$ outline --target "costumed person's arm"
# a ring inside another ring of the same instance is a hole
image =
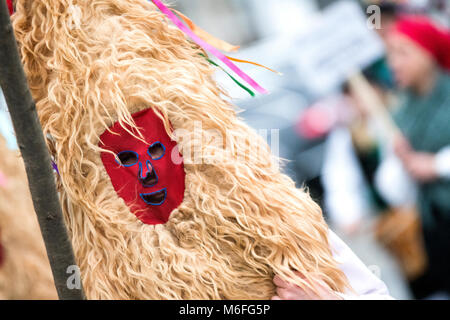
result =
[[[329,233],[329,240],[333,255],[340,265],[340,267],[347,277],[350,285],[355,292],[348,292],[344,294],[337,294],[346,300],[389,300],[394,298],[390,296],[386,284],[376,276],[336,234],[330,230]]]
[[[383,281],[376,277],[352,251],[335,233],[329,230],[329,241],[334,257],[340,265],[341,270],[344,272],[353,290],[352,292],[340,293],[335,292],[325,283],[319,278],[313,285],[318,292],[316,293],[308,289],[303,289],[288,282],[282,280],[279,276],[275,276],[274,283],[277,287],[277,295],[272,298],[274,300],[392,300],[387,288]],[[303,275],[298,274],[299,278]]]

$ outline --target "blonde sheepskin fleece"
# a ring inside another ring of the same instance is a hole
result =
[[[45,248],[39,228],[28,188],[24,165],[19,152],[8,149],[4,139],[0,135],[0,170],[6,179],[6,184],[0,187],[0,243],[3,248],[4,259],[0,267],[0,299],[18,299],[22,300],[37,299],[58,299]]]
[[[320,277],[335,290],[343,291],[348,282],[333,258],[328,244],[327,229],[319,207],[304,190],[297,189],[291,179],[281,173],[266,143],[238,117],[235,108],[224,99],[224,94],[211,77],[214,70],[201,55],[203,51],[170,24],[154,5],[144,0],[18,0],[13,22],[24,66],[45,134],[53,138],[47,142],[61,173],[59,187],[64,213],[87,296],[91,299],[269,299],[276,291],[271,279],[276,273],[304,288],[311,277]],[[164,122],[168,133],[176,140],[185,159],[192,150],[201,150],[199,165],[185,160],[186,188],[183,202],[172,214],[167,224],[154,226],[142,224],[117,195],[100,159],[99,136],[116,121],[135,128],[130,114],[147,108],[153,108]],[[227,138],[225,146],[205,133],[211,129]],[[201,122],[201,135],[194,133],[195,122]],[[183,130],[184,134],[175,136],[170,129]],[[293,269],[301,272],[307,279],[295,276]],[[252,147],[256,142],[260,150],[257,154]]]

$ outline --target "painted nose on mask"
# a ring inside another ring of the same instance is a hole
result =
[[[139,169],[138,178],[141,184],[145,187],[151,187],[155,185],[158,181],[158,178],[154,169],[150,161],[148,159],[145,164],[145,167],[143,167],[142,162],[139,162]]]

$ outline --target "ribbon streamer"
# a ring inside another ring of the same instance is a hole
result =
[[[241,46],[235,46],[213,36],[199,27],[189,18],[180,12],[174,9],[171,10],[180,17],[187,26],[198,36],[203,40],[214,47],[222,51],[229,52],[234,52],[238,50]],[[281,73],[268,67],[258,63],[231,57],[232,56],[225,56],[230,60],[236,62],[250,64],[264,68],[279,75],[283,75]]]
[[[234,52],[238,50],[241,46],[235,46],[227,42],[213,36],[204,30],[199,27],[189,18],[182,13],[174,9],[171,10],[180,17],[185,24],[193,31],[193,33],[209,44],[218,49],[227,52]]]
[[[268,67],[258,63],[250,61],[239,59],[228,56],[225,56],[229,59],[236,62],[251,64],[257,66],[264,68],[268,70],[281,76],[282,75],[283,75],[282,73],[272,69]]]
[[[56,171],[59,176],[60,174],[56,163],[52,160],[51,164],[52,162],[52,168]]]
[[[171,11],[159,0],[151,0],[159,9],[163,13],[182,31],[186,34],[195,42],[201,47],[215,56],[232,70],[240,77],[245,81],[257,91],[262,94],[268,93],[268,91],[260,86],[259,84],[245,73],[238,67],[229,59],[217,49],[203,40],[184,24],[180,20],[175,14]]]
[[[246,91],[253,97],[255,97],[255,93],[237,80],[232,75],[219,65],[210,59],[206,57],[205,57],[208,62],[213,65],[219,68],[227,74],[237,85]]]

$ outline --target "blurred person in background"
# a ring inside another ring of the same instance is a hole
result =
[[[326,140],[324,160],[321,181],[325,192],[324,197],[324,203],[326,211],[333,226],[347,235],[351,235],[361,230],[372,213],[376,213],[387,209],[387,206],[375,188],[374,177],[377,168],[381,160],[382,156],[376,124],[367,112],[362,102],[355,96],[346,82],[342,94],[328,99],[313,107],[306,116],[322,111],[316,117],[316,123],[324,122],[324,119],[329,119],[325,122],[332,123],[328,127],[329,132]],[[379,77],[371,72],[379,67],[379,61],[364,72],[372,88],[380,97],[384,101],[390,100],[390,94],[383,83],[383,77]],[[304,130],[308,130],[312,125],[304,120],[301,126]],[[306,118],[305,120],[315,120]]]
[[[418,205],[421,217],[423,237],[428,261],[428,267],[424,274],[410,283],[414,296],[419,299],[429,297],[433,295],[445,298],[450,298],[450,146],[450,32],[438,26],[425,16],[402,16],[397,21],[387,37],[388,60],[394,74],[397,85],[403,91],[401,107],[395,115],[395,120],[403,135],[395,140],[395,151],[403,166],[416,183],[418,188]],[[385,185],[384,187],[388,193],[393,185]]]
[[[305,139],[317,139],[317,137],[325,137],[325,149],[321,179],[324,194],[323,199],[324,211],[332,226],[348,235],[356,234],[366,223],[371,213],[387,210],[386,205],[374,186],[374,175],[382,156],[377,129],[373,120],[367,112],[363,102],[359,100],[351,91],[348,83],[344,83],[342,92],[319,101],[302,113],[297,128],[298,133]],[[368,67],[363,72],[371,87],[377,94],[386,106],[390,106],[393,95],[391,90],[394,86],[393,78],[384,56],[375,61]],[[377,21],[381,24],[374,29],[382,39],[386,38],[395,22],[399,8],[396,4],[387,1],[375,2],[370,1],[364,7],[369,19],[373,14],[372,5],[376,4],[381,16]]]

